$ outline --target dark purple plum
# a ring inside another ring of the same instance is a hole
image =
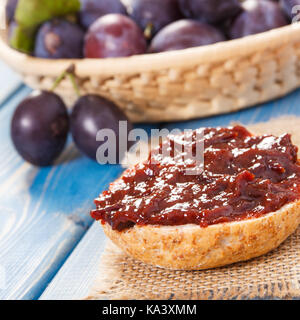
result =
[[[162,29],[153,39],[149,48],[149,52],[155,53],[159,52],[177,50],[200,46],[212,44],[218,42],[226,40],[224,36],[219,30],[212,26],[202,22],[193,20],[186,19],[184,20],[180,20],[169,25]]]
[[[300,0],[280,0],[280,5],[283,10],[289,19],[291,20],[297,15],[300,13]],[[296,7],[297,6],[299,7]]]
[[[7,35],[9,42],[10,40],[13,36],[16,29],[18,25],[15,20],[14,20],[10,22],[8,26],[8,30]]]
[[[169,24],[175,21],[184,18],[179,8],[178,1],[176,0],[163,0],[165,1],[157,0],[128,0],[128,13],[131,18],[140,26],[142,30],[150,29],[150,33],[149,38],[155,34],[164,27]]]
[[[5,12],[6,10],[6,20],[7,24],[11,23],[14,19],[15,11],[19,0],[8,0],[6,3]]]
[[[142,31],[138,25],[133,20],[126,16],[118,14],[110,14],[100,18],[91,25],[85,37],[84,54],[86,58],[98,58],[121,57],[125,57],[145,53],[147,48],[147,44]]]
[[[81,58],[83,57],[84,32],[81,27],[74,23],[61,19],[53,19],[53,20],[45,22],[40,28],[37,34],[35,44],[34,55],[37,57],[50,59]]]
[[[107,14],[114,13],[118,13],[126,15],[126,8],[120,0],[80,0],[81,4],[81,8],[79,14],[79,20],[82,26],[87,29],[99,18]]]
[[[239,15],[235,18],[232,24],[229,29],[229,35],[231,39],[240,38],[246,36],[263,32],[273,29],[281,27],[288,24],[288,22],[283,12],[278,4],[274,2],[265,0],[246,0],[243,4],[244,11]]]
[[[239,0],[225,0],[227,1],[221,0],[178,0],[181,9],[186,18],[190,18],[199,20],[205,22],[216,24],[221,22],[234,16],[241,10],[241,6]]]
[[[123,112],[112,102],[97,95],[87,95],[81,97],[75,104],[71,114],[71,131],[75,144],[82,153],[95,160],[96,159],[97,149],[105,142],[96,141],[96,137],[99,130],[104,129],[112,129],[116,136],[116,146],[111,145],[111,148],[116,147],[116,160],[123,158],[124,154],[119,154],[119,121],[127,121],[127,133],[133,128],[131,123]],[[131,145],[128,142],[128,147]]]
[[[19,154],[27,161],[36,166],[49,166],[60,155],[65,145],[68,133],[69,125],[69,116],[65,105],[61,98],[52,92],[42,91],[35,91],[18,105],[13,116],[11,124],[11,136],[15,147]]]

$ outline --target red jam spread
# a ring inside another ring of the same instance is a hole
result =
[[[169,157],[163,157],[157,150],[162,150],[164,143],[174,144],[175,139],[182,141],[175,136],[171,136],[159,145],[156,152],[151,151],[147,160],[125,171],[121,178],[112,183],[109,190],[103,192],[95,202],[97,208],[90,213],[94,219],[110,224],[113,229],[121,231],[137,225],[164,225],[171,226],[175,225],[194,224],[204,227],[214,224],[235,221],[257,217],[277,210],[286,204],[300,199],[300,164],[297,159],[297,147],[292,144],[290,134],[285,134],[279,137],[270,135],[254,136],[243,127],[236,126],[227,128],[204,128],[204,169],[201,173],[190,175],[185,174],[186,166],[197,165],[192,161],[177,161],[171,152]],[[195,145],[197,136],[194,130],[191,145]]]

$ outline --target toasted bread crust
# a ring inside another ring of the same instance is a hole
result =
[[[102,225],[105,233],[113,242],[129,255],[143,262],[154,265],[171,269],[186,270],[198,270],[212,268],[250,259],[264,254],[277,247],[290,235],[294,232],[300,223],[300,200],[286,205],[279,210],[275,212],[264,215],[258,218],[253,218],[236,222],[222,223],[213,225],[203,228],[197,225],[169,226],[155,226],[151,225],[143,226],[137,226],[121,232],[112,229],[108,223]]]

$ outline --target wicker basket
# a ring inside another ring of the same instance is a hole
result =
[[[82,94],[89,93],[97,93],[114,101],[124,110],[133,122],[151,122],[183,120],[233,111],[282,96],[300,86],[300,23],[291,25],[260,34],[236,40],[228,41],[202,47],[164,53],[143,55],[126,58],[103,59],[61,60],[46,60],[28,56],[11,49],[7,44],[2,33],[0,41],[0,57],[8,64],[22,75],[26,84],[33,88],[49,89],[56,77],[72,63],[76,65],[76,71]],[[56,90],[70,106],[76,96],[69,80],[64,80]]]

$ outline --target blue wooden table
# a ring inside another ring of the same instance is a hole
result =
[[[100,165],[80,155],[70,140],[69,145],[53,167],[40,169],[31,166],[23,161],[16,153],[10,139],[9,130],[12,113],[19,102],[30,93],[30,89],[23,85],[19,77],[4,65],[0,63],[0,205],[0,299],[78,299],[87,295],[90,286],[96,274],[96,269],[105,244],[105,237],[98,225],[93,223],[88,213],[93,206],[93,199],[113,180],[121,173],[122,167],[114,165]],[[179,123],[147,125],[146,128],[195,128],[205,126],[225,126],[236,120],[246,124],[263,121],[283,115],[291,114],[300,115],[300,89],[286,97],[263,105],[226,115]]]

